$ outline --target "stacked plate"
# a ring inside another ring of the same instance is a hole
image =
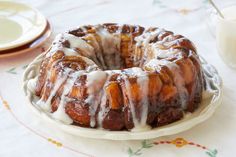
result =
[[[14,2],[0,1],[0,57],[7,56],[11,56],[17,54],[26,52],[37,47],[41,44],[48,39],[51,33],[51,29],[49,24],[45,17],[37,10],[25,4]]]

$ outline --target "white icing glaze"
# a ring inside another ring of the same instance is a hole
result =
[[[133,121],[134,125],[133,131],[138,131],[138,130],[150,128],[146,123],[148,112],[149,101],[148,100],[148,94],[149,86],[148,88],[149,79],[147,75],[142,69],[137,67],[133,67],[133,68],[128,69],[134,72],[133,73],[137,76],[137,83],[139,86],[139,93],[143,94],[142,95],[141,106],[142,104],[141,111],[141,117],[139,120],[136,116],[137,111],[136,110],[135,105],[132,99],[131,86],[129,81],[128,78],[126,78],[124,79],[126,88],[127,88],[127,94],[129,102],[130,105],[129,105]]]
[[[94,48],[90,45],[84,40],[81,38],[75,36],[71,34],[65,33],[64,35],[63,33],[64,37],[64,38],[66,41],[67,39],[70,44],[70,48],[77,50],[75,49],[80,48],[78,49],[82,51],[86,54],[83,56],[89,57],[94,56],[95,52],[94,53]]]
[[[133,68],[124,69],[124,73],[125,72],[129,73],[129,75],[138,76],[138,77],[142,76],[146,76],[146,72],[145,72],[139,67],[131,67]]]
[[[73,86],[78,77],[79,77],[85,72],[83,71],[79,71],[69,74],[68,78],[64,86],[62,95],[61,96],[60,102],[59,103],[58,108],[53,114],[52,112],[52,116],[56,119],[61,121],[67,124],[70,124],[74,121],[66,114],[65,109],[65,105],[67,102],[68,98],[66,97],[72,89]]]
[[[172,71],[174,75],[174,81],[175,85],[177,88],[179,95],[181,103],[181,107],[184,109],[188,108],[187,107],[187,105],[189,94],[185,86],[185,82],[183,78],[182,74],[178,65],[173,62],[170,63],[166,65],[172,70]]]
[[[157,44],[153,44],[152,47],[152,51],[154,52],[155,56],[154,58],[158,58],[156,57],[162,58],[166,58],[170,57],[175,54],[179,52],[179,50],[171,48],[169,49],[163,49],[163,50],[158,48],[158,45]]]
[[[208,76],[205,74],[204,73],[205,78],[204,76],[205,79],[206,87],[204,91],[202,93],[202,98],[205,99],[206,99],[212,96],[212,94],[213,96],[215,92],[216,92],[214,88],[213,90],[211,86],[212,80],[212,78]],[[212,73],[211,71],[210,73]]]
[[[110,108],[106,107],[107,97],[106,93],[105,92],[105,87],[108,82],[108,81],[110,78],[112,73],[109,73],[112,71],[107,71],[105,72],[109,72],[108,75],[108,76],[105,83],[104,84],[103,88],[101,92],[102,97],[101,98],[100,107],[100,111],[98,113],[97,119],[98,123],[98,127],[102,128],[102,123],[108,112],[109,112]]]
[[[98,127],[101,127],[102,129],[102,123],[108,112],[109,111],[107,107],[106,108],[106,104],[107,98],[105,92],[103,92],[100,105],[100,110],[98,114]]]
[[[174,75],[172,76],[174,76],[173,80],[176,87],[178,91],[180,97],[181,105],[183,109],[186,109],[187,105],[187,98],[189,95],[187,90],[185,86],[185,82],[180,69],[178,65],[174,62],[172,62],[165,60],[163,60],[153,59],[149,61],[145,66],[149,67],[153,67],[159,70],[160,70],[161,67],[159,66],[167,66],[171,71]]]
[[[126,79],[125,77],[124,82],[125,80],[125,84],[127,91],[127,96],[129,101],[129,105],[133,121],[134,125],[135,128],[139,123],[136,117],[135,107],[133,106],[135,106],[133,102],[131,92],[130,93],[131,89],[130,91],[131,87],[130,83],[127,77]]]
[[[100,90],[101,90],[101,87],[102,89],[104,83],[105,83],[107,77],[107,73],[103,71],[93,71],[87,74],[87,84],[86,82],[87,90],[88,94],[92,94]]]
[[[78,56],[79,53],[73,49],[67,48],[63,48],[63,53],[64,51],[65,56]]]
[[[98,27],[98,28],[96,33],[100,36],[101,40],[101,43],[103,48],[103,52],[106,54],[113,54],[117,52],[119,52],[120,42],[121,38],[120,40],[120,35],[116,33],[112,34],[106,29],[102,28],[103,27]]]
[[[64,48],[61,43],[60,41],[63,39],[63,34],[58,34],[55,38],[51,47],[49,51],[47,52],[46,57],[50,57],[54,55],[58,50],[62,50],[63,52]]]
[[[34,78],[29,80],[27,84],[27,86],[31,93],[32,92],[34,95],[35,93],[36,86],[38,79],[38,77],[36,77]]]
[[[68,76],[67,75],[69,74],[70,70],[65,70],[65,73],[61,74],[63,75],[58,77],[56,81],[51,92],[50,93],[50,94],[47,100],[46,99],[46,103],[43,99],[42,100],[43,96],[36,104],[40,106],[40,108],[44,110],[45,111],[51,112],[51,102],[52,98],[53,98],[60,87],[66,80]]]
[[[120,41],[121,43],[120,33],[113,33],[108,32],[108,30],[103,28],[102,26],[98,27],[96,32],[99,36],[101,40],[101,45],[102,45],[105,62],[108,67],[106,68],[113,69],[117,69],[121,67],[120,60],[121,62],[120,55]]]
[[[52,42],[54,43],[51,48],[49,52],[47,53],[46,57],[49,57],[56,53],[59,50],[63,51],[66,57],[67,56],[81,56],[81,55],[89,58],[93,60],[96,64],[96,65],[100,65],[100,64],[97,60],[94,48],[84,40],[82,38],[75,36],[71,34],[65,33],[64,33],[56,36],[55,40]],[[61,42],[66,40],[69,42],[70,46],[69,48],[64,47]]]
[[[147,69],[145,68],[159,71],[161,70],[161,66],[159,65],[160,63],[160,61],[156,59],[152,59],[150,60],[144,65],[144,69]]]
[[[91,105],[89,107],[90,121],[90,126],[93,127],[95,126],[96,122],[95,116],[98,106],[99,106],[102,94],[103,87],[105,82],[107,78],[107,73],[103,71],[93,71],[89,73],[88,72],[86,85],[87,87],[87,92],[89,95],[87,99],[86,98],[85,102]]]
[[[216,91],[206,89],[206,91],[205,89],[202,93],[202,99],[207,99],[213,96],[215,92]]]
[[[102,92],[100,91],[94,94],[89,95],[89,96],[85,101],[90,104],[89,109],[90,121],[90,125],[91,127],[95,127],[96,123],[96,112],[101,101]]]
[[[88,34],[87,36],[91,41],[90,43],[93,45],[96,57],[99,63],[98,66],[101,67],[103,68],[101,69],[107,69],[107,66],[106,66],[102,52],[103,50],[102,46],[100,46],[99,41],[98,43],[97,39],[94,34]]]
[[[136,45],[138,47],[142,46],[143,47],[143,51],[142,60],[140,62],[140,66],[142,66],[143,65],[146,58],[151,51],[151,45],[153,44],[150,44],[150,41],[154,39],[157,36],[164,30],[162,29],[157,29],[153,31],[146,31],[141,35],[137,37],[136,36],[134,40],[137,42]]]
[[[120,74],[121,72],[121,70],[106,70],[105,72],[109,75],[113,74],[111,73],[116,73]]]
[[[36,105],[38,105],[42,108],[44,108],[44,110],[50,112],[51,110],[50,104],[46,104],[44,100],[43,101],[43,97],[44,97],[46,92],[46,88],[44,87],[43,89],[41,98],[36,102]],[[50,86],[53,84],[48,84],[47,81],[48,80],[50,75],[51,75],[51,71],[54,65],[58,63],[58,61],[57,61],[53,63],[50,69],[50,70],[47,71],[46,80],[45,78],[46,81],[44,85],[44,86],[47,85],[45,86]],[[41,70],[40,71],[41,73]]]
[[[185,39],[187,38],[183,37],[175,40],[172,40],[168,42],[167,40],[169,40],[167,39],[172,37],[170,36],[168,36],[164,38],[162,42],[162,43],[165,47],[169,48],[175,44],[179,44],[177,43],[181,42]]]
[[[149,85],[148,87],[149,81],[149,80],[148,76],[144,75],[145,76],[141,76],[137,78],[137,84],[138,84],[140,89],[140,93],[142,93],[142,98],[141,102],[142,106],[141,113],[142,111],[141,115],[140,126],[142,127],[146,125],[147,118],[148,112],[148,108],[149,104],[148,95]]]
[[[68,41],[70,44],[70,48],[76,51],[80,51],[78,52],[82,54],[81,55],[89,58],[93,60],[96,64],[96,65],[101,66],[100,62],[97,59],[96,53],[97,54],[95,51],[95,48],[86,41],[79,37],[75,36],[71,34],[65,33],[64,35],[64,39]]]
[[[161,29],[157,28],[156,30],[152,31],[147,31],[143,32],[143,34],[139,36],[135,37],[135,39],[134,39],[136,42],[136,46],[142,46],[146,47],[149,43],[151,40],[152,40],[161,33],[164,29]]]

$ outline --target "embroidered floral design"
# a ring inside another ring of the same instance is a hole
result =
[[[195,8],[190,9],[188,8],[183,7],[185,8],[172,8],[174,7],[167,5],[169,4],[165,4],[164,0],[153,0],[153,3],[151,4],[159,6],[161,8],[169,9],[170,10],[178,13],[184,15],[188,15],[189,13],[197,11],[203,8],[204,7],[207,2],[208,4],[208,0],[202,0],[201,3],[203,3],[199,6]]]
[[[182,148],[187,145],[196,146],[194,147],[200,148],[200,149],[205,151],[206,155],[209,157],[217,157],[218,151],[215,149],[210,149],[205,146],[188,141],[186,139],[182,138],[176,138],[176,139],[168,141],[169,140],[163,141],[158,141],[156,140],[152,141],[144,140],[141,142],[141,146],[136,150],[133,150],[130,146],[127,151],[129,157],[139,156],[143,154],[142,150],[147,149],[152,148],[152,147],[165,144],[170,144],[174,145],[178,148]],[[46,140],[60,148],[62,147],[68,150],[72,151],[81,155],[81,154],[85,156],[91,157],[93,156],[86,153],[81,152],[72,148],[62,144],[62,143],[55,140],[51,138],[48,138],[40,133],[41,132],[36,131],[28,126],[23,122],[17,118],[17,117],[11,109],[10,106],[6,100],[4,100],[0,95],[0,101],[3,105],[10,113],[15,120],[21,125],[36,135]]]
[[[210,157],[216,157],[216,156],[218,152],[215,148],[214,150],[209,150],[205,153]]]
[[[22,126],[27,129],[34,134],[42,138],[43,139],[44,139],[57,146],[58,147],[66,149],[76,153],[80,155],[86,156],[89,157],[95,157],[91,155],[83,152],[81,152],[68,146],[62,144],[62,143],[55,140],[51,138],[48,138],[39,132],[33,129],[19,119],[18,118],[11,109],[9,103],[0,96],[0,103],[2,103],[5,108],[9,111],[11,115],[17,123],[18,123]]]
[[[16,67],[14,67],[10,69],[5,72],[12,74],[17,74],[16,69]]]
[[[1,99],[3,104],[6,109],[10,110],[11,109],[7,101],[3,100],[1,96],[0,99]]]
[[[174,140],[170,142],[175,145],[177,147],[182,147],[188,144],[188,143],[185,139],[181,138],[177,138]]]
[[[22,69],[26,69],[28,65],[27,63],[26,65],[22,66]]]
[[[148,142],[147,140],[143,140],[141,143],[141,147],[139,148],[135,151],[133,151],[129,146],[128,153],[129,157],[136,156],[138,156],[142,154],[142,150],[145,149],[153,147],[153,143]]]
[[[54,144],[59,147],[62,147],[63,146],[62,143],[56,141],[50,138],[48,138],[48,141]]]
[[[185,15],[189,14],[192,10],[185,8],[183,8],[176,11],[179,12],[181,14]]]
[[[11,74],[15,74],[15,75],[19,73],[17,71],[21,69],[24,70],[27,68],[28,64],[27,64],[25,65],[24,65],[20,67],[13,67],[6,71],[6,72]]]
[[[191,145],[201,149],[202,150],[204,150],[209,157],[216,157],[218,152],[217,151],[216,149],[212,150],[208,148],[205,146],[188,141],[186,139],[182,138],[176,138],[176,139],[169,141],[168,140],[164,141],[157,141],[147,142],[147,140],[142,141],[141,143],[141,147],[136,150],[134,150],[129,147],[128,149],[128,153],[129,157],[137,156],[142,155],[142,150],[146,148],[150,148],[154,146],[155,145],[171,144],[176,146],[177,148],[181,148],[187,145]]]

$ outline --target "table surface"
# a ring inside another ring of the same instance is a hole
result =
[[[0,156],[9,157],[22,156],[26,157],[53,156],[68,157],[66,156],[77,157],[91,156],[98,157],[110,156],[125,157],[146,156],[150,157],[159,156],[168,157],[175,156],[208,157],[231,156],[236,153],[235,145],[236,141],[236,71],[229,68],[223,63],[217,52],[214,34],[207,24],[209,21],[207,11],[209,5],[206,0],[191,0],[187,1],[179,0],[132,0],[128,1],[122,0],[89,0],[91,1],[83,0],[77,1],[69,0],[65,1],[61,0],[40,0],[20,0],[29,4],[41,11],[48,19],[53,28],[53,33],[52,38],[58,33],[77,26],[87,24],[93,24],[109,22],[136,24],[147,26],[158,26],[178,33],[187,37],[195,43],[199,53],[210,63],[215,66],[222,78],[223,82],[223,100],[222,104],[211,118],[190,130],[174,135],[150,140],[122,141],[96,140],[79,137],[75,137],[64,133],[48,124],[46,124],[37,118],[30,112],[26,106],[26,102],[21,85],[22,73],[29,62],[48,47],[50,41],[30,52],[18,56],[5,58],[0,58],[0,147]],[[224,1],[216,1],[220,8],[234,3],[233,0]]]

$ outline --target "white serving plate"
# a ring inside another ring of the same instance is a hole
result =
[[[33,100],[33,94],[28,87],[28,81],[36,77],[38,73],[40,64],[43,59],[43,54],[41,54],[28,66],[24,74],[23,79],[23,88],[27,98],[28,102],[28,107],[35,113],[43,120],[48,123],[51,123],[65,132],[76,136],[80,136],[97,139],[122,140],[133,140],[148,139],[175,134],[182,132],[189,129],[206,120],[214,113],[217,108],[221,103],[222,99],[222,81],[216,70],[213,66],[208,64],[202,57],[201,60],[204,71],[204,74],[208,81],[207,82],[208,89],[211,91],[209,96],[203,100],[198,109],[193,113],[186,114],[183,119],[173,123],[146,131],[141,132],[119,131],[111,131],[98,129],[86,128],[81,127],[72,125],[65,124],[53,118],[50,114],[43,111],[38,107],[35,104]]]
[[[46,19],[45,18],[40,12],[33,8],[25,4],[16,2],[8,1],[0,1],[0,51],[14,48],[23,45],[32,41],[38,37],[45,30],[47,23]]]
[[[23,54],[29,53],[33,50],[45,43],[47,41],[48,41],[51,35],[52,31],[52,29],[48,21],[47,24],[47,25],[45,29],[40,36],[35,39],[32,41],[28,43],[15,48],[5,50],[1,51],[0,52],[0,60],[1,58],[16,57]]]

